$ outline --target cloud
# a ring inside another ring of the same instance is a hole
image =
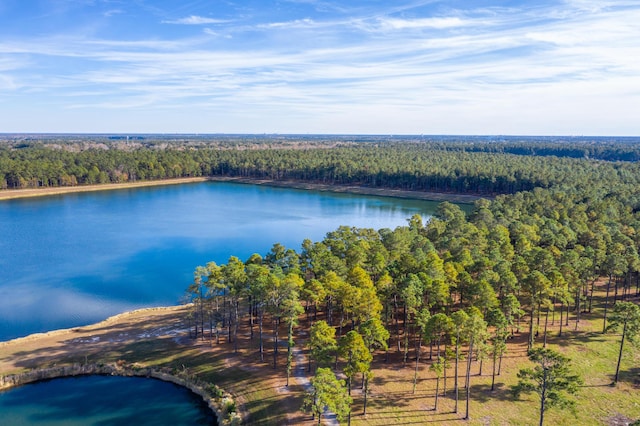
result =
[[[458,17],[436,17],[432,18],[410,19],[388,18],[379,18],[378,21],[379,25],[384,29],[400,30],[407,29],[420,29],[424,28],[445,29],[472,25],[471,22],[463,20]]]
[[[240,130],[249,131],[321,131],[349,132],[349,122],[354,123],[351,132],[369,132],[365,124],[369,116],[376,132],[396,126],[406,132],[419,130],[420,117],[438,117],[438,131],[459,133],[468,128],[470,132],[479,132],[485,119],[487,129],[516,128],[528,113],[527,129],[548,126],[561,119],[577,127],[572,111],[583,111],[585,127],[600,121],[621,124],[639,100],[640,40],[640,8],[607,6],[595,14],[588,10],[591,2],[582,0],[578,6],[567,3],[533,7],[454,10],[441,10],[441,16],[390,11],[344,15],[262,15],[258,20],[243,14],[242,25],[201,27],[201,33],[183,38],[131,35],[121,38],[64,37],[5,39],[0,43],[1,86],[37,90],[50,94],[61,110],[128,111],[185,111],[183,130],[209,123],[211,132]],[[170,23],[200,25],[210,18],[193,15]],[[555,110],[544,120],[545,99],[553,99]],[[596,115],[600,104],[610,104],[609,114]],[[217,124],[207,118],[207,113],[220,118]],[[336,121],[338,112],[348,117]],[[172,122],[168,112],[163,124]],[[233,118],[248,115],[252,120]]]
[[[108,18],[112,16],[124,13],[124,11],[120,9],[110,9],[112,10],[108,10],[103,13],[103,16]]]
[[[204,17],[202,16],[192,15],[187,17],[174,20],[166,20],[161,23],[168,24],[193,25],[221,24],[230,22],[228,20],[224,20]]]
[[[259,27],[266,28],[308,28],[318,25],[312,19],[307,18],[303,19],[296,20],[283,22],[277,22],[260,25]]]
[[[233,38],[232,35],[228,34],[224,34],[219,32],[217,32],[209,28],[205,28],[203,31],[203,33],[209,36],[216,37],[221,37],[227,39],[229,39]]]

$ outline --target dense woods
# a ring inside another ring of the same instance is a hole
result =
[[[347,377],[347,390],[359,376],[365,399],[372,354],[388,358],[390,352],[401,365],[417,364],[427,360],[438,379],[454,372],[454,393],[468,402],[472,363],[488,362],[495,379],[508,337],[518,330],[528,333],[529,347],[546,346],[548,322],[559,320],[561,329],[577,326],[581,315],[592,310],[594,282],[601,275],[607,276],[609,293],[604,310],[638,298],[640,261],[638,254],[640,214],[613,197],[584,203],[584,194],[538,189],[530,192],[498,197],[494,202],[479,200],[469,218],[455,205],[442,203],[435,218],[425,224],[419,216],[413,216],[405,227],[378,230],[341,227],[317,242],[304,241],[300,252],[275,244],[266,256],[255,255],[243,263],[233,256],[226,265],[210,264],[196,271],[196,278],[189,292],[194,303],[193,334],[235,342],[238,322],[248,320],[260,354],[270,352],[276,368],[278,331],[287,328],[289,348],[295,344],[292,329],[302,305],[312,327],[307,344],[314,367],[338,367]],[[267,332],[275,346],[269,351],[263,344]],[[613,374],[615,360],[611,360]]]
[[[348,420],[351,413],[345,405],[354,386],[361,386],[365,413],[375,358],[414,369],[413,390],[419,377],[419,366],[426,363],[437,382],[433,410],[453,379],[455,410],[468,419],[472,371],[487,365],[493,380],[499,375],[508,339],[519,333],[526,334],[531,358],[537,360],[547,345],[549,324],[559,322],[559,335],[568,336],[567,330],[578,327],[582,315],[593,312],[596,281],[604,277],[607,289],[602,308],[603,332],[622,329],[619,358],[610,362],[617,382],[625,339],[636,344],[640,325],[637,302],[640,291],[640,198],[639,141],[606,141],[485,141],[480,138],[416,140],[291,140],[279,141],[155,144],[103,142],[84,146],[46,143],[8,144],[0,149],[0,182],[6,188],[69,185],[189,176],[235,176],[447,192],[487,194],[496,198],[478,201],[468,216],[456,205],[442,202],[435,217],[425,222],[419,215],[408,219],[406,226],[379,230],[342,227],[328,233],[322,241],[304,240],[299,248],[287,248],[275,242],[270,252],[243,260],[233,256],[222,266],[212,262],[197,268],[186,298],[194,304],[190,319],[193,337],[210,340],[212,344],[227,342],[237,352],[239,326],[246,327],[259,358],[290,376],[294,352],[303,346],[309,358],[308,369],[315,385],[304,407],[319,418],[324,404]],[[545,358],[565,361],[545,351]],[[334,376],[336,372],[346,379],[343,384]],[[536,390],[529,383],[519,390]],[[533,369],[524,375],[535,380]],[[347,395],[335,388],[343,385]],[[308,327],[302,333],[300,320]]]
[[[311,329],[306,343],[312,365],[325,375],[327,366],[344,375],[348,394],[357,380],[362,388],[365,413],[373,354],[406,367],[415,362],[414,391],[420,363],[427,362],[437,380],[434,409],[438,410],[438,397],[446,392],[447,375],[453,375],[456,410],[469,419],[471,369],[489,362],[494,383],[510,336],[519,332],[526,333],[533,360],[540,347],[547,347],[549,322],[560,323],[559,335],[578,326],[581,316],[592,311],[596,279],[605,276],[607,284],[603,309],[604,331],[621,325],[620,308],[640,295],[640,215],[635,164],[561,158],[518,157],[510,154],[468,153],[433,150],[430,146],[393,144],[383,148],[379,146],[336,148],[322,152],[322,156],[341,153],[379,159],[371,164],[384,164],[380,158],[403,158],[396,163],[406,165],[423,154],[463,165],[465,156],[473,157],[476,168],[505,172],[529,165],[532,178],[512,186],[537,186],[531,190],[478,201],[468,217],[454,204],[442,203],[435,217],[426,223],[418,215],[408,219],[408,226],[378,230],[342,227],[327,234],[323,241],[304,241],[299,251],[276,244],[266,256],[255,255],[245,262],[243,279],[237,280],[226,273],[231,263],[235,272],[242,269],[240,260],[232,258],[227,265],[210,264],[199,270],[189,299],[194,302],[193,335],[219,336],[225,326],[227,342],[234,342],[239,321],[257,324],[260,355],[267,350],[262,342],[266,333],[272,334],[270,341],[277,342],[280,328],[289,330],[289,348],[295,344],[293,326],[302,305]],[[275,368],[278,348],[276,342],[271,351]],[[551,173],[546,185],[539,185],[545,173]],[[637,328],[637,314],[628,315]],[[562,357],[550,351],[549,360]],[[607,315],[615,322],[607,328]],[[617,371],[611,359],[611,374]]]
[[[412,190],[496,195],[564,185],[574,188],[590,187],[592,182],[631,185],[639,184],[639,165],[635,161],[640,154],[640,141],[633,139],[609,140],[531,141],[487,141],[481,138],[462,138],[458,140],[419,138],[285,138],[219,138],[210,140],[115,140],[107,139],[72,141],[52,139],[34,140],[13,139],[0,143],[0,187],[4,189],[79,185],[198,176],[230,176],[265,179],[310,181],[328,184],[346,184]]]

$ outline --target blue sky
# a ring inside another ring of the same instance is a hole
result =
[[[204,1],[140,0],[0,0],[0,132],[250,133],[481,134],[580,135],[640,135],[640,1],[576,0],[559,1],[297,0]]]

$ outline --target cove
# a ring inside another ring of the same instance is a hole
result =
[[[121,312],[146,307],[178,304],[192,280],[195,267],[210,261],[225,263],[232,254],[244,261],[253,253],[266,254],[276,242],[299,251],[303,239],[321,240],[327,233],[342,225],[380,229],[405,225],[408,218],[417,213],[427,220],[437,207],[437,202],[280,188],[225,182],[203,182],[187,184],[106,191],[0,201],[0,341],[34,333],[89,324]]]
[[[114,425],[185,425],[217,425],[215,417],[201,399],[187,389],[170,383],[157,380],[134,377],[102,376],[83,376],[79,377],[55,379],[26,385],[0,393],[0,419],[3,426],[40,425],[63,425],[67,426],[82,425],[109,426]]]

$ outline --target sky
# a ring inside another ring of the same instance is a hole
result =
[[[0,133],[239,133],[529,135],[640,135],[640,0],[492,1],[470,0],[353,0],[347,1],[319,0],[0,0]]]

